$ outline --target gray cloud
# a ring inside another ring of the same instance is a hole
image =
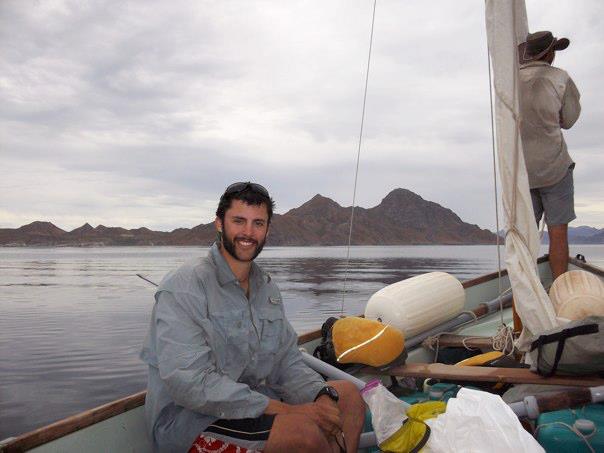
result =
[[[346,206],[351,204],[372,2],[203,2],[177,1],[101,2],[8,0],[0,3],[0,100],[0,164],[6,172],[0,183],[0,227],[12,227],[43,218],[68,229],[85,222],[170,229],[209,221],[223,186],[235,180],[258,180],[271,189],[282,213],[320,192]],[[475,2],[404,2],[378,1],[357,202],[364,207],[374,206],[394,187],[405,187],[456,211],[464,220],[494,229],[493,189],[487,61],[483,5]],[[604,226],[604,197],[601,189],[604,98],[598,77],[604,69],[603,7],[596,1],[550,3],[527,0],[530,29],[549,29],[572,40],[570,49],[559,54],[556,63],[570,72],[582,92],[583,116],[566,137],[576,163],[577,224]]]

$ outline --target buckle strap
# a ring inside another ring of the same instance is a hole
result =
[[[538,337],[538,339],[531,344],[531,352],[538,347],[537,368],[537,372],[545,377],[551,377],[556,371],[564,350],[566,340],[575,336],[591,334],[599,332],[599,325],[595,323],[593,324],[581,325],[570,328],[564,329],[562,331],[547,335],[542,335]],[[543,372],[541,368],[541,354],[544,345],[554,342],[558,342],[552,368],[547,372]]]

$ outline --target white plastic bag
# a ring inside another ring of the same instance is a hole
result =
[[[378,446],[383,443],[401,428],[402,425],[407,418],[406,411],[409,406],[408,404],[400,400],[387,389],[382,384],[378,379],[374,379],[367,384],[361,391],[361,395],[371,411],[372,419],[372,423],[377,439]]]
[[[517,417],[505,402],[497,395],[471,389],[461,388],[456,397],[448,400],[446,412],[433,419],[425,421],[431,427],[431,434],[424,451],[435,453],[451,453],[460,452],[477,453],[481,452],[496,453],[541,453],[545,451],[539,444],[522,426]]]

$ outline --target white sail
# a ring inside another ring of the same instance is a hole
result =
[[[516,309],[523,323],[523,331],[518,342],[519,349],[526,350],[531,336],[557,326],[558,322],[552,305],[537,273],[537,259],[539,251],[539,236],[533,212],[527,173],[523,153],[519,127],[520,114],[518,92],[519,76],[518,69],[517,45],[525,41],[528,31],[525,0],[486,0],[486,17],[488,44],[494,76],[494,95],[496,126],[496,138],[500,176],[502,187],[503,207],[506,219],[506,264],[513,292]]]

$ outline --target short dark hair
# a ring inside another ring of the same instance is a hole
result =
[[[274,201],[265,189],[266,194],[253,188],[255,184],[250,183],[246,183],[245,187],[241,190],[232,192],[229,192],[229,188],[235,184],[230,185],[220,198],[216,212],[216,216],[224,223],[225,212],[231,207],[232,200],[239,200],[249,205],[260,205],[265,204],[267,208],[268,218],[268,222],[270,223],[275,205]]]

